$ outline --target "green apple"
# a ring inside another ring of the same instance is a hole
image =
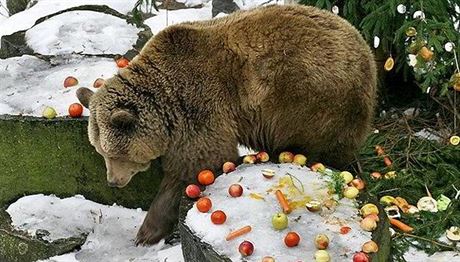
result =
[[[354,199],[358,196],[359,192],[359,191],[356,187],[352,186],[349,186],[344,189],[343,194],[346,198],[350,199]]]
[[[329,253],[325,250],[319,250],[315,252],[314,257],[316,262],[328,262],[330,261],[330,257]]]
[[[295,155],[293,159],[293,163],[299,165],[303,166],[306,165],[307,160],[306,156],[305,156],[301,154],[296,154],[298,155]]]
[[[272,224],[274,229],[278,230],[282,230],[286,228],[287,228],[288,224],[288,218],[286,214],[282,213],[276,213],[272,218]]]
[[[340,175],[344,180],[345,184],[349,184],[353,179],[353,175],[349,172],[348,171],[344,171],[340,173]]]
[[[48,119],[52,119],[56,117],[57,115],[57,114],[54,108],[48,106],[46,107],[45,108],[42,113],[43,117],[44,117]]]

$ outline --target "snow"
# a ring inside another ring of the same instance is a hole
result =
[[[128,209],[117,205],[109,206],[100,204],[90,201],[79,195],[72,197],[61,199],[55,196],[46,196],[42,194],[24,196],[12,204],[6,210],[11,217],[13,226],[17,229],[26,231],[33,237],[38,229],[48,231],[49,235],[42,238],[47,241],[52,241],[64,238],[77,237],[83,234],[87,234],[86,241],[78,251],[50,258],[44,261],[52,262],[93,261],[130,261],[134,262],[147,261],[183,261],[180,245],[172,247],[161,242],[156,245],[149,247],[135,246],[134,241],[138,229],[147,213],[139,209]]]
[[[79,56],[75,56],[54,60],[52,64],[32,56],[25,55],[23,56],[0,60],[0,79],[2,79],[2,87],[0,90],[0,114],[42,116],[43,109],[47,106],[54,107],[60,117],[68,115],[68,109],[69,105],[78,101],[75,94],[76,89],[80,86],[92,87],[94,80],[98,78],[109,78],[117,72],[117,68],[113,59],[103,58],[84,58]],[[79,85],[67,88],[63,87],[64,79],[69,76],[75,76],[79,81]],[[88,110],[84,109],[83,115],[89,114]],[[94,92],[97,89],[92,88]]]
[[[212,18],[212,8],[211,3],[207,3],[201,8],[182,9],[176,10],[168,10],[161,9],[157,12],[155,16],[145,20],[143,23],[150,27],[151,30],[154,35],[156,34],[168,26],[184,22],[197,21],[206,20]]]
[[[22,12],[15,14],[7,19],[2,21],[0,19],[0,37],[4,35],[8,35],[18,31],[25,30],[31,28],[37,20],[45,16],[73,7],[84,5],[108,5],[113,9],[121,13],[126,14],[132,9],[136,1],[137,0],[58,0],[60,1],[52,0],[40,0],[37,4]]]
[[[244,240],[250,241],[255,245],[255,250],[252,256],[245,258],[245,261],[260,261],[266,255],[274,256],[277,261],[284,261],[313,260],[315,249],[313,238],[320,233],[326,234],[330,240],[329,252],[333,261],[343,261],[352,256],[353,253],[360,250],[363,243],[371,239],[371,233],[363,231],[360,227],[358,213],[355,200],[341,199],[335,212],[312,213],[306,210],[303,204],[289,215],[289,227],[281,232],[273,229],[271,223],[272,216],[281,210],[273,192],[277,186],[290,180],[286,173],[290,174],[302,182],[305,191],[302,195],[292,187],[281,187],[283,191],[291,201],[300,201],[306,197],[322,201],[328,198],[326,182],[329,177],[321,175],[305,167],[301,167],[291,164],[261,164],[257,165],[243,165],[238,167],[236,171],[218,177],[213,185],[207,187],[203,194],[209,197],[214,205],[209,213],[200,213],[195,206],[188,211],[186,219],[186,224],[202,241],[212,245],[217,252],[228,257],[234,261],[240,261],[241,257],[238,251],[239,244]],[[231,231],[247,225],[251,225],[252,229],[250,233],[229,242],[225,241],[225,236]],[[284,243],[284,236],[290,231],[295,231],[302,237],[299,246],[294,248],[287,248]],[[227,221],[221,225],[214,225],[210,220],[211,213],[216,210],[223,210],[227,216]],[[228,187],[236,182],[242,185],[244,189],[243,195],[237,199],[228,196]],[[274,178],[267,179],[262,176],[261,170],[267,168],[275,170],[276,174]],[[340,228],[345,225],[353,228],[348,234],[343,235],[339,234]],[[257,193],[264,196],[264,200],[258,200],[250,197],[250,193]],[[294,184],[301,188],[300,184],[294,179]]]
[[[59,55],[72,53],[89,54],[124,54],[137,42],[137,34],[140,30],[134,26],[129,24],[124,20],[114,16],[92,11],[72,11],[51,18],[33,27],[26,32],[26,38],[28,46],[32,48],[37,53],[45,55]]]
[[[460,253],[452,251],[439,252],[432,255],[431,256],[424,252],[425,251],[415,249],[414,247],[410,247],[408,251],[404,254],[404,257],[407,262],[422,262],[420,261],[427,262],[459,262],[460,260]]]

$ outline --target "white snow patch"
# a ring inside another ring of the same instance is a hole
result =
[[[209,197],[212,201],[212,210],[207,213],[200,213],[194,205],[188,212],[186,219],[186,225],[203,241],[212,245],[217,252],[226,256],[235,261],[241,261],[241,256],[238,251],[239,244],[244,240],[251,241],[256,248],[252,256],[246,257],[244,261],[261,261],[263,257],[268,255],[272,256],[278,261],[295,261],[302,260],[312,261],[316,250],[313,239],[318,233],[325,233],[330,239],[330,248],[328,249],[333,261],[342,261],[349,260],[353,253],[360,250],[363,243],[371,239],[371,233],[363,231],[360,227],[356,202],[346,199],[341,199],[335,212],[330,214],[311,213],[304,208],[295,209],[289,216],[289,225],[287,229],[278,232],[272,228],[271,220],[273,215],[281,211],[279,204],[273,192],[266,192],[278,184],[279,180],[288,173],[299,179],[305,187],[305,195],[321,201],[328,198],[326,182],[329,176],[323,176],[305,167],[301,167],[291,164],[260,164],[256,165],[241,165],[233,172],[218,177],[213,185],[207,187],[203,194]],[[294,248],[287,248],[284,243],[284,238],[288,231],[296,231],[301,237],[300,245]],[[231,241],[225,241],[226,235],[231,231],[242,227],[250,224],[252,232]],[[216,210],[223,210],[227,216],[227,221],[221,225],[214,225],[210,219],[211,213]],[[243,196],[236,198],[230,197],[227,192],[230,185],[238,182],[244,189]],[[276,174],[274,178],[268,180],[262,176],[261,171],[264,167],[275,170]],[[338,232],[343,224],[353,228],[348,234],[342,235]],[[249,193],[257,193],[264,196],[265,200],[257,200],[249,197]],[[287,189],[283,188],[283,192],[294,199],[292,192],[288,194]],[[301,184],[294,182],[299,188]]]
[[[41,18],[50,14],[73,7],[84,5],[106,5],[121,13],[126,14],[134,7],[136,0],[41,0],[36,4],[27,10],[18,13],[0,22],[0,37],[11,34],[18,31],[28,29],[33,26],[36,21]]]
[[[16,57],[0,60],[0,78],[2,82],[0,90],[0,114],[42,116],[43,109],[47,106],[53,107],[57,112],[59,117],[68,115],[68,108],[70,104],[78,102],[75,92],[79,86],[83,86],[92,88],[94,80],[98,78],[108,78],[116,74],[117,70],[116,64],[112,59],[102,58],[83,58],[79,56],[75,56],[59,61],[55,61],[57,65],[53,66],[47,62],[32,56],[25,55],[20,57]],[[79,85],[72,87],[64,88],[63,83],[67,76],[73,76],[78,79]],[[83,115],[89,115],[88,109],[84,109]]]
[[[148,19],[143,23],[150,27],[153,34],[156,34],[168,26],[184,22],[207,20],[212,18],[212,7],[210,3],[209,3],[200,8],[196,8],[173,10],[167,11],[163,9],[160,9],[155,16]],[[168,23],[166,22],[168,18]]]
[[[441,142],[443,139],[439,132],[433,129],[429,128],[425,128],[419,131],[414,134],[415,137],[419,137],[425,139],[434,141]]]
[[[140,30],[134,26],[129,24],[124,20],[114,16],[92,11],[72,11],[51,18],[33,27],[26,32],[26,36],[27,44],[37,53],[48,55],[58,55],[74,53],[89,54],[125,54],[136,42],[137,38],[137,34]]]
[[[134,241],[138,228],[141,224],[146,213],[140,209],[128,209],[117,205],[109,206],[100,204],[87,200],[82,196],[77,196],[61,199],[54,196],[46,196],[42,194],[38,194],[24,197],[9,206],[7,211],[11,217],[13,226],[17,229],[26,231],[33,237],[38,229],[48,231],[49,235],[42,238],[48,241],[52,241],[63,238],[75,237],[84,234],[88,234],[86,241],[82,246],[81,250],[51,258],[44,261],[55,262],[90,261],[111,261],[115,262],[122,261],[183,261],[181,250],[180,246],[170,247],[161,242],[155,246],[147,247],[135,246]]]
[[[451,262],[460,261],[460,253],[451,251],[442,252],[438,252],[430,256],[430,255],[426,253],[422,250],[418,250],[414,247],[410,247],[408,251],[404,254],[404,257],[407,262],[422,262],[420,261],[427,262]]]

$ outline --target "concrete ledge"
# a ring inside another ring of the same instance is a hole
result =
[[[65,197],[81,194],[86,198],[104,204],[111,204],[116,203],[126,207],[147,209],[156,194],[162,175],[159,161],[154,161],[151,168],[146,172],[136,175],[127,187],[122,189],[113,189],[106,185],[105,165],[103,159],[89,143],[87,136],[87,119],[58,118],[51,120],[35,117],[28,117],[1,115],[0,122],[0,261],[4,262],[15,261],[30,261],[68,252],[80,244],[81,240],[66,240],[62,242],[50,243],[31,238],[24,233],[11,231],[9,217],[4,210],[10,203],[23,196],[37,193],[54,194],[60,197]],[[18,247],[19,243],[27,244],[27,253],[20,255],[25,251]]]

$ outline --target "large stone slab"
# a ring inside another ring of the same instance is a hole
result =
[[[126,188],[120,189],[113,189],[106,185],[105,165],[103,160],[89,143],[87,137],[87,118],[77,119],[59,118],[52,120],[47,120],[35,117],[25,117],[2,115],[0,119],[0,246],[0,262],[30,261],[68,252],[82,243],[82,239],[71,239],[50,243],[38,239],[34,239],[22,232],[16,232],[10,227],[8,215],[3,211],[8,204],[25,195],[38,193],[53,194],[63,197],[80,194],[93,201],[109,205],[115,203],[126,207],[147,209],[152,201],[162,177],[159,161],[154,161],[151,168],[142,174],[138,174]]]

